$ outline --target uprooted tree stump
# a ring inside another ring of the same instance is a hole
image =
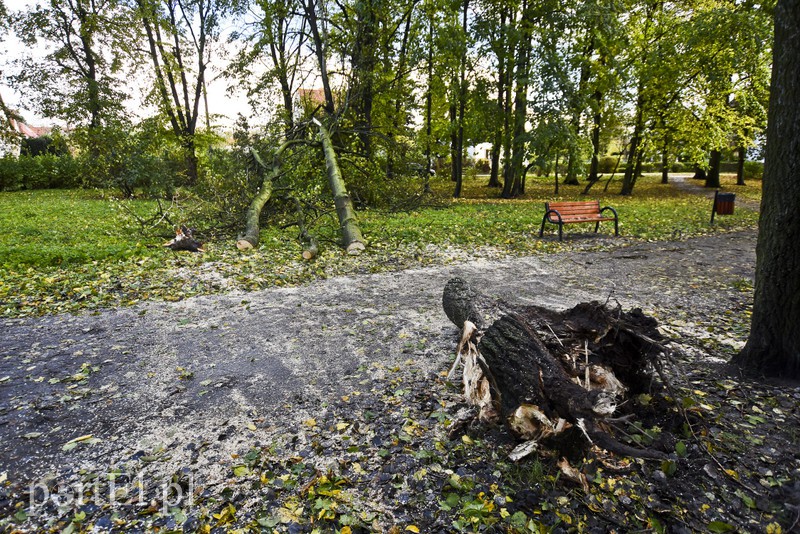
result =
[[[667,352],[655,320],[637,309],[627,312],[597,302],[583,303],[565,311],[555,311],[536,306],[511,306],[501,301],[489,298],[472,289],[464,279],[454,278],[445,285],[442,304],[449,319],[463,331],[456,360],[450,372],[452,378],[460,361],[464,362],[463,377],[466,400],[478,407],[480,420],[504,423],[515,436],[524,442],[510,456],[516,460],[536,450],[540,445],[557,450],[562,456],[573,457],[595,446],[620,455],[653,459],[666,459],[668,454],[660,450],[640,448],[622,443],[614,436],[613,423],[637,417],[627,400],[639,394],[651,392],[662,355]]]

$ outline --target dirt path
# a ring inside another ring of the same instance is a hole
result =
[[[485,292],[515,302],[566,308],[581,301],[617,299],[624,307],[640,307],[671,325],[672,332],[704,322],[724,311],[740,312],[748,305],[754,262],[755,231],[674,242],[618,247],[607,251],[557,254],[327,280],[297,288],[196,298],[176,303],[157,303],[81,316],[60,316],[3,321],[0,345],[0,470],[11,480],[30,480],[83,464],[110,465],[168,442],[177,462],[193,453],[192,444],[213,441],[222,455],[316,413],[325,402],[363,386],[363,381],[380,376],[385,368],[405,364],[431,376],[447,368],[457,334],[440,309],[441,290],[449,277],[460,275]],[[61,449],[71,439],[90,434],[101,442],[67,451]],[[242,431],[257,420],[258,430]]]

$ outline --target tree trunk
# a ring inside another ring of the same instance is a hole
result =
[[[640,139],[638,130],[637,132],[636,130],[630,144],[630,152],[627,160],[625,174],[623,180],[623,185],[620,195],[631,195],[636,181],[636,171],[638,156]]]
[[[342,243],[348,254],[353,255],[359,255],[365,248],[365,243],[358,225],[352,202],[341,174],[333,144],[328,130],[319,121],[313,120],[319,129],[319,137],[322,144],[325,157],[329,184],[334,197],[334,202],[342,236]]]
[[[796,38],[800,30],[800,0],[779,0],[775,12],[775,33],[763,187],[758,238],[754,304],[750,334],[745,347],[732,361],[748,371],[787,378],[800,378],[800,277],[797,270],[800,265],[800,220],[797,214],[800,191],[800,71],[800,39]]]
[[[454,198],[460,198],[463,180],[464,135],[464,127],[467,93],[466,71],[467,63],[467,48],[468,14],[469,0],[463,0],[462,29],[463,41],[460,62],[460,67],[458,85],[458,104],[457,123],[456,148],[458,163],[455,168],[455,188],[453,194]]]
[[[744,174],[744,169],[746,158],[746,147],[740,145],[738,148],[737,177],[737,185],[743,186],[745,185]]]
[[[502,194],[502,198],[513,198],[520,195],[522,188],[521,184],[524,166],[525,152],[525,125],[527,117],[527,95],[529,84],[528,76],[531,50],[532,16],[527,2],[523,2],[521,19],[519,24],[521,33],[518,46],[515,69],[514,117],[510,172],[506,178]]]
[[[637,99],[637,112],[633,135],[630,144],[630,151],[628,156],[622,188],[620,194],[628,196],[632,194],[641,164],[641,152],[642,132],[644,128],[644,99],[642,95],[643,87],[640,85],[638,89],[639,95]]]
[[[591,140],[592,144],[592,156],[588,180],[591,184],[599,181],[599,164],[600,138],[602,118],[602,92],[596,91],[593,96],[595,111],[593,115],[593,123]]]
[[[430,182],[430,175],[432,168],[432,153],[431,149],[432,141],[432,107],[433,89],[432,85],[433,81],[433,48],[434,44],[433,37],[434,37],[433,18],[429,13],[430,18],[428,22],[428,46],[427,69],[427,85],[425,109],[426,137],[426,144],[425,151],[427,167],[425,171],[424,186],[424,193],[431,193]]]
[[[258,192],[251,202],[245,216],[245,230],[238,238],[236,245],[239,250],[245,250],[257,247],[259,243],[260,229],[260,217],[264,206],[271,197],[274,181],[280,174],[281,170],[280,157],[288,147],[301,141],[285,141],[275,152],[272,163],[268,166],[253,148],[250,148],[250,153],[259,169],[262,176],[261,184]]]
[[[324,109],[329,116],[335,114],[335,104],[330,84],[327,68],[327,62],[325,44],[319,26],[315,0],[303,0],[303,6],[304,12],[310,28],[314,45],[313,47],[318,63],[320,79],[323,86],[323,91],[325,100]]]
[[[558,195],[559,193],[559,173],[558,169],[559,163],[559,153],[557,152],[556,154],[554,172],[554,195]]]
[[[506,34],[507,30],[506,25],[507,12],[504,8],[501,13],[500,28],[500,42],[497,48],[498,69],[497,72],[497,99],[496,103],[499,116],[504,115],[506,71],[508,53],[506,46]],[[500,188],[502,184],[499,178],[500,160],[503,142],[503,128],[501,123],[496,129],[492,145],[490,179],[487,187],[493,187]]]
[[[708,188],[721,188],[720,177],[721,151],[717,149],[713,149],[711,152],[709,162],[709,169],[706,176],[705,187]]]
[[[699,164],[695,164],[695,172],[692,178],[692,179],[705,181],[707,176],[706,172]]]
[[[669,146],[667,141],[665,141],[664,146],[662,150],[662,155],[661,162],[662,166],[661,173],[662,174],[661,179],[662,184],[669,184]]]

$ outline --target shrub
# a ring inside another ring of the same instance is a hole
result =
[[[744,164],[744,179],[751,180],[758,180],[762,179],[763,175],[764,166],[763,162],[753,161],[746,161]]]
[[[671,172],[676,173],[694,172],[694,166],[688,163],[676,161],[671,165],[670,170]]]
[[[489,160],[485,159],[477,159],[475,163],[475,168],[478,173],[488,174],[491,170],[491,165]]]
[[[9,191],[25,189],[29,190],[36,189],[63,188],[74,187],[80,184],[82,179],[80,163],[69,155],[59,156],[52,154],[44,154],[35,156],[23,155],[18,158],[7,156],[0,159],[0,190]]]
[[[609,173],[613,172],[617,164],[618,157],[610,156],[604,156],[599,158],[598,165],[598,172],[603,173]],[[622,165],[623,161],[620,161],[620,165]]]

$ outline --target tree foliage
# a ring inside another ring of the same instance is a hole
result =
[[[772,33],[770,22],[773,0],[693,0],[685,2],[570,0],[525,0],[502,2],[495,0],[309,0],[233,2],[229,0],[50,0],[48,4],[13,14],[14,30],[28,43],[50,43],[46,56],[21,58],[12,77],[40,112],[92,128],[106,127],[113,116],[121,130],[133,132],[140,119],[129,112],[133,98],[156,105],[155,119],[183,151],[184,163],[175,182],[197,185],[214,160],[197,152],[197,133],[225,103],[204,101],[212,65],[220,65],[230,83],[245,88],[253,110],[250,120],[275,147],[288,138],[316,142],[314,130],[306,127],[310,113],[325,119],[356,203],[391,204],[424,191],[429,168],[450,172],[457,197],[469,145],[492,143],[490,183],[509,199],[523,193],[528,169],[559,171],[556,160],[564,166],[561,176],[568,185],[587,179],[586,191],[602,177],[600,162],[615,158],[624,173],[620,192],[631,195],[641,171],[656,162],[666,169],[678,161],[710,169],[711,186],[721,154],[739,148],[742,154],[755,143],[765,126]],[[304,191],[313,180],[322,181],[323,155],[319,150],[287,174],[286,181]],[[121,82],[135,74],[148,80],[141,89]],[[114,134],[82,137],[111,143]],[[226,62],[223,47],[236,51]],[[226,26],[237,30],[224,37]]]

